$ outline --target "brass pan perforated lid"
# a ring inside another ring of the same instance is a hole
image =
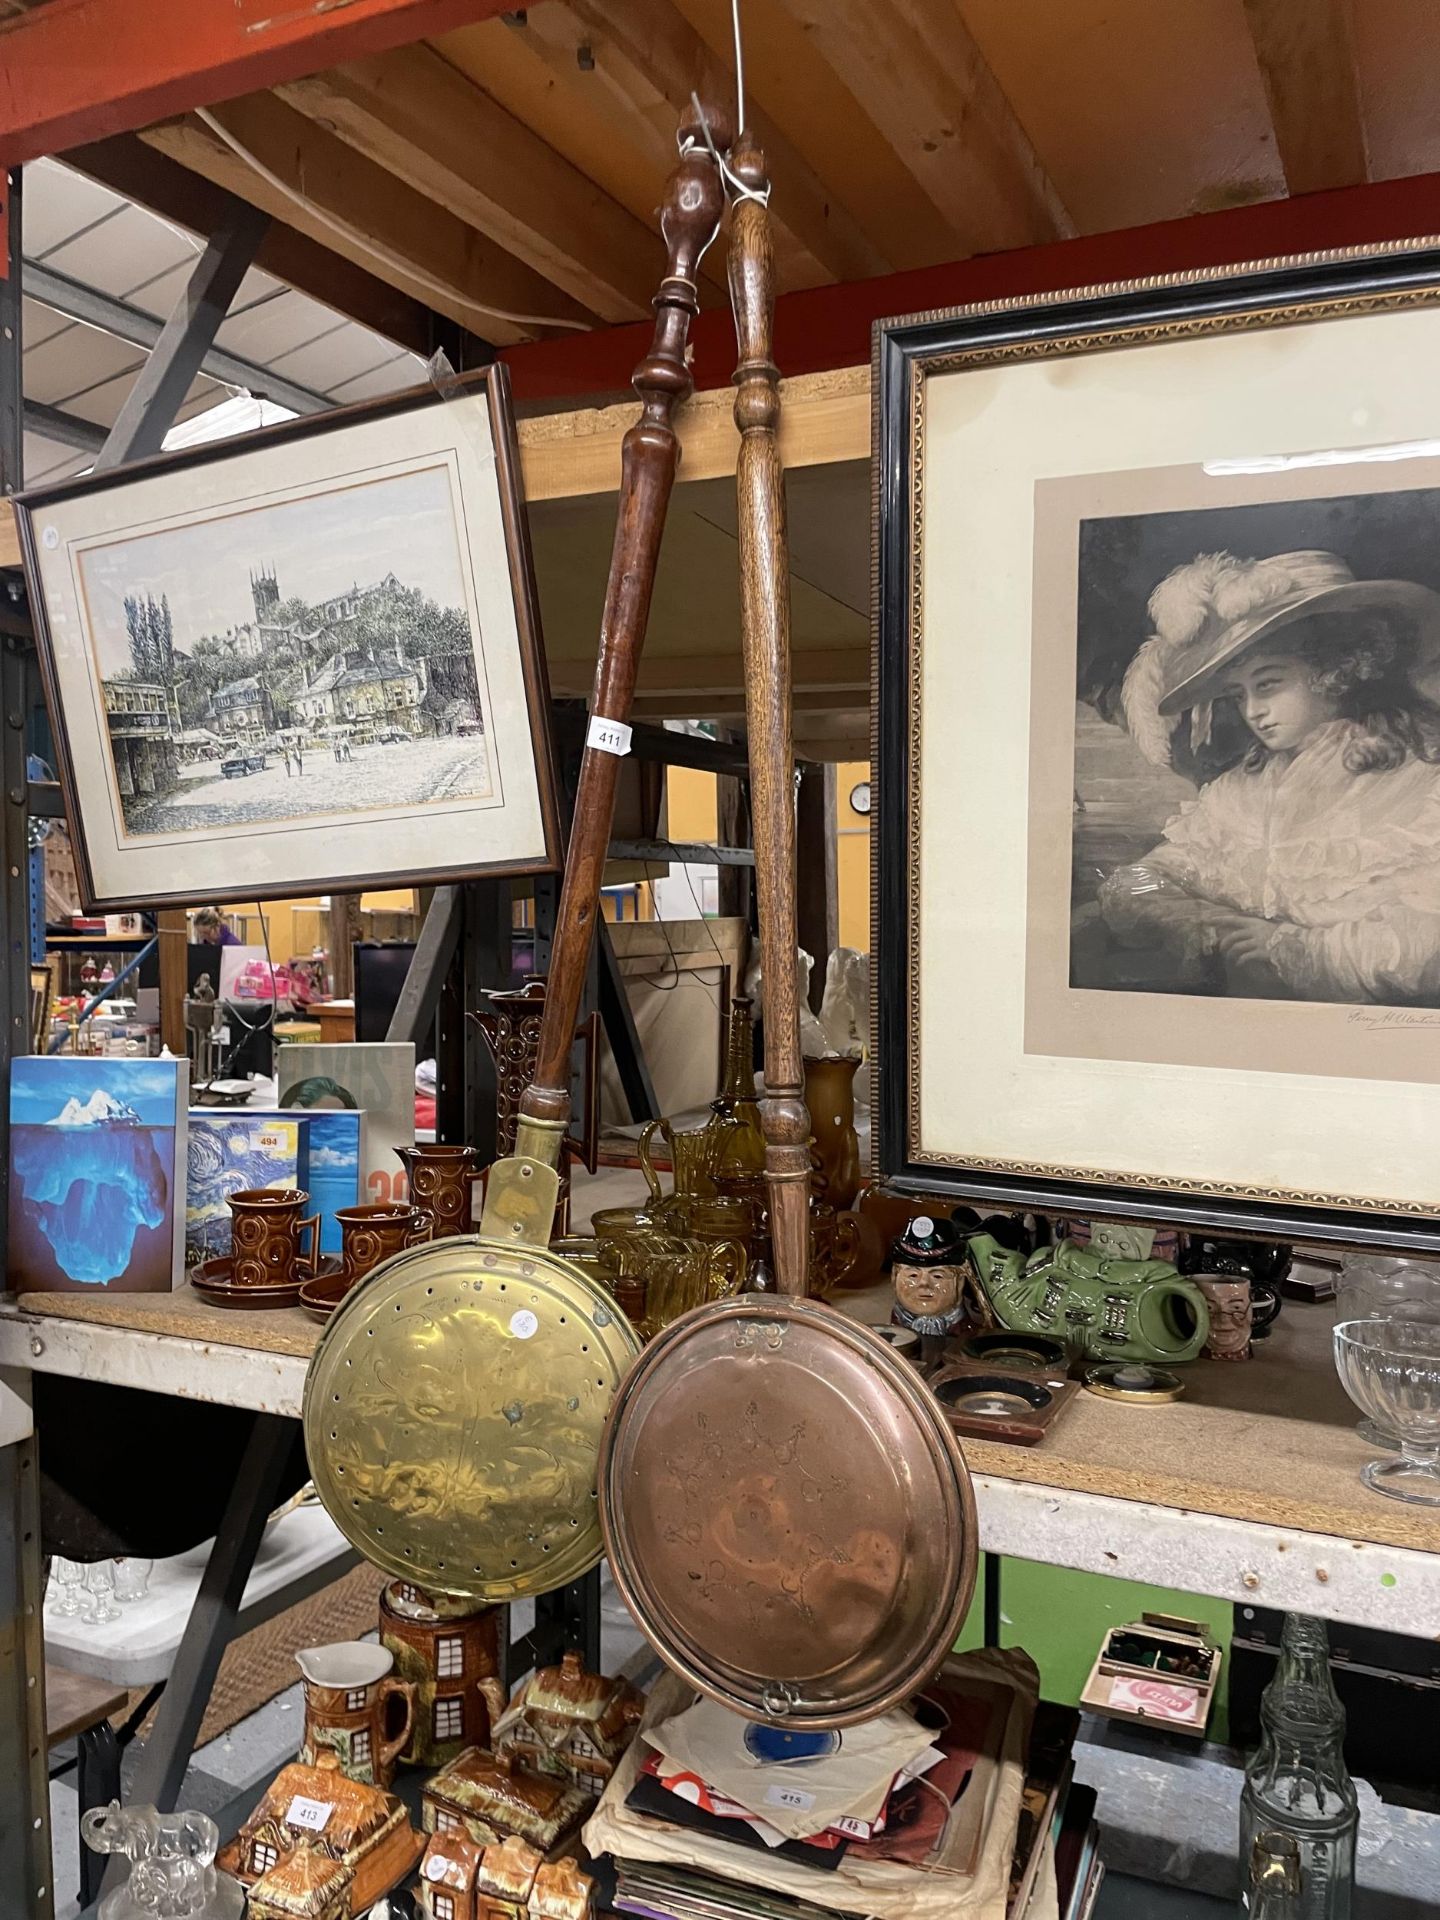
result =
[[[602,1443],[599,1515],[615,1582],[657,1653],[684,1678],[746,1717],[818,1728],[842,1727],[872,1717],[921,1688],[952,1649],[973,1590],[978,1553],[973,1490],[949,1421],[918,1371],[871,1330],[814,1301],[748,1296],[694,1310],[653,1339],[621,1388]]]
[[[348,1295],[326,1325],[307,1375],[302,1420],[316,1492],[341,1531],[375,1566],[436,1592],[490,1602],[547,1592],[585,1574],[601,1557],[595,1472],[602,1427],[619,1383],[640,1347],[615,1301],[573,1264],[536,1248],[458,1237],[408,1250],[385,1262]]]

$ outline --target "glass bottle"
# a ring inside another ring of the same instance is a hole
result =
[[[1285,1617],[1277,1671],[1261,1699],[1262,1742],[1247,1767],[1240,1812],[1240,1860],[1246,1880],[1245,1908],[1253,1916],[1280,1913],[1288,1920],[1351,1920],[1358,1818],[1358,1799],[1343,1758],[1345,1715],[1331,1679],[1327,1628],[1321,1621],[1291,1613]],[[1293,1840],[1298,1858],[1298,1892],[1266,1865],[1286,1856],[1285,1840]]]
[[[717,1122],[731,1126],[716,1173],[724,1176],[764,1174],[766,1143],[755,1093],[752,1004],[748,998],[738,996],[731,999],[728,1019],[724,1075],[719,1096],[712,1102],[711,1111]]]

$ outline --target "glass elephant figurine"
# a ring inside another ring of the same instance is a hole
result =
[[[131,1861],[129,1877],[100,1902],[99,1920],[238,1920],[244,1908],[244,1892],[238,1881],[214,1868],[220,1833],[215,1822],[202,1812],[159,1813],[152,1807],[123,1808],[113,1800],[107,1809],[89,1809],[82,1817],[82,1835],[87,1845],[96,1852],[122,1855]]]
[[[1043,1335],[1063,1341],[1076,1358],[1135,1361],[1167,1366],[1194,1360],[1200,1353],[1209,1331],[1209,1309],[1200,1287],[1165,1261],[1118,1259],[1064,1240],[1028,1255],[1007,1249],[983,1232],[967,1241],[970,1257],[996,1320],[1007,1330]]]

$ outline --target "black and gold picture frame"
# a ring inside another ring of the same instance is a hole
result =
[[[995,1203],[1292,1237],[1440,1251],[1440,1201],[1431,1146],[1440,1125],[1440,394],[1429,374],[1440,348],[1440,241],[1372,254],[1322,256],[896,320],[877,328],[874,932],[879,1171],[903,1187]]]

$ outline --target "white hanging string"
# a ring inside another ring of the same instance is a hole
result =
[[[768,206],[771,189],[768,181],[761,189],[752,188],[735,174],[726,157],[720,153],[715,143],[708,119],[696,93],[692,91],[691,98],[692,108],[701,127],[703,140],[720,173],[730,199],[735,202],[750,200]],[[693,150],[695,143],[692,138],[680,141],[681,154]]]

